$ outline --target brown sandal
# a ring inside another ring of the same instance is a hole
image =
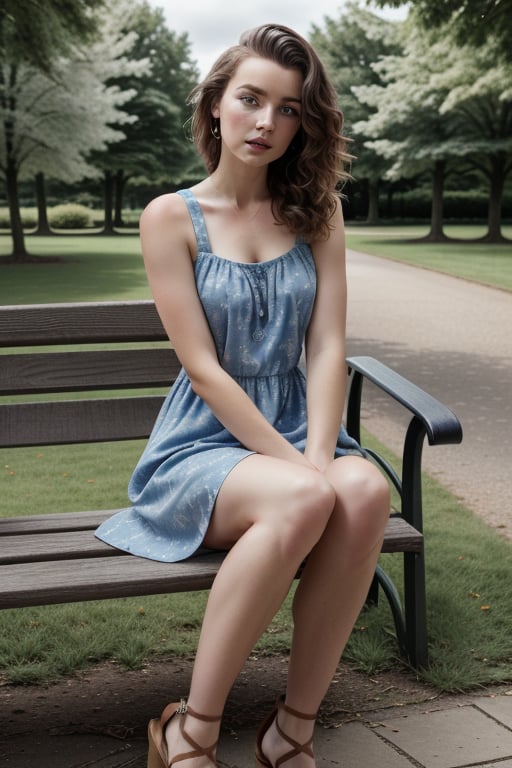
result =
[[[260,726],[256,740],[256,757],[257,763],[265,768],[277,768],[285,762],[302,753],[304,753],[314,759],[312,748],[312,736],[304,745],[297,742],[287,735],[281,728],[278,721],[279,710],[283,710],[295,717],[305,720],[315,720],[317,716],[316,714],[311,715],[302,713],[286,705],[284,701],[284,696],[280,696],[277,700],[275,708]],[[293,748],[278,758],[274,766],[264,754],[262,748],[263,738],[274,721],[275,721],[277,731],[282,738]]]
[[[181,718],[179,726],[181,734],[193,749],[191,751],[174,756],[171,763],[168,762],[167,746],[165,740],[165,729],[174,716],[189,714],[193,717],[206,722],[216,722],[221,720],[221,716],[208,716],[197,713],[188,706],[185,700],[181,699],[180,703],[172,703],[167,705],[159,718],[150,720],[148,727],[148,736],[149,746],[147,768],[168,768],[178,762],[187,759],[204,756],[208,757],[213,766],[217,766],[215,751],[218,741],[208,747],[203,747],[193,740],[185,730],[184,722],[185,718]]]

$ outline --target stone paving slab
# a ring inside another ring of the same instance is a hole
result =
[[[362,723],[351,723],[336,729],[317,729],[315,740],[315,751],[317,768],[339,767],[346,768],[361,768],[365,766],[379,766],[379,768],[411,768],[411,762],[405,757],[397,753],[395,749],[381,739]],[[236,738],[224,735],[222,739],[219,751],[220,765],[232,768],[248,768],[254,765],[253,755],[254,751],[254,730],[245,730],[237,734]]]
[[[501,696],[491,697],[478,697],[473,700],[474,705],[512,730],[512,693]]]
[[[512,696],[501,695],[489,697],[464,697],[443,702],[438,708],[426,710],[424,704],[367,713],[359,720],[333,728],[317,727],[315,738],[317,768],[363,768],[367,766],[390,768],[512,768]],[[34,733],[20,732],[3,741],[0,735],[0,765],[4,768],[94,768],[146,768],[146,738],[114,738],[102,733]],[[223,731],[219,751],[220,768],[253,768],[255,728],[244,728],[235,732]]]
[[[145,768],[147,752],[147,747],[144,743],[134,744],[107,737],[100,734],[75,734],[68,735],[37,734],[33,740],[25,733],[22,738],[15,738],[1,743],[0,764],[3,768],[56,768],[79,768],[87,766],[102,768],[140,768]]]
[[[381,736],[426,768],[458,768],[512,757],[512,731],[501,723],[493,719],[472,704],[468,704],[444,710],[409,714],[398,717],[384,720],[378,730]]]

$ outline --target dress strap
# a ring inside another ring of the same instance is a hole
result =
[[[177,192],[184,200],[187,206],[193,225],[198,247],[198,253],[203,252],[211,252],[211,248],[202,212],[198,202],[191,190],[184,189]]]

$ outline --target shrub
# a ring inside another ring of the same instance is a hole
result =
[[[85,206],[78,204],[70,203],[55,206],[48,210],[48,218],[50,226],[57,229],[69,229],[89,227],[93,225],[93,218],[92,211]]]
[[[37,209],[33,208],[21,208],[20,213],[21,213],[22,225],[24,229],[32,229],[37,226],[38,216]],[[0,229],[10,230],[10,217],[8,208],[0,208]]]

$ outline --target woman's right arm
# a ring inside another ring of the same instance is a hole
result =
[[[193,390],[210,408],[218,420],[249,450],[309,466],[310,462],[269,423],[240,386],[219,364],[215,345],[196,288],[192,256],[191,221],[186,207],[179,195],[163,195],[151,202],[141,216],[140,225],[141,244],[148,279],[161,320],[179,359],[190,379]]]

